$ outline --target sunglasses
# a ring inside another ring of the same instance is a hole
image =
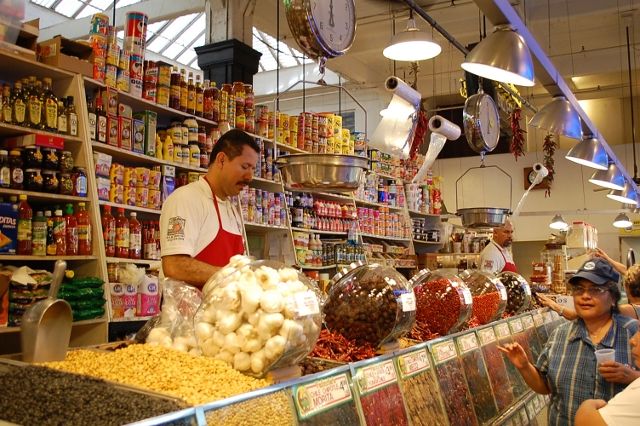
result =
[[[588,287],[574,286],[569,289],[571,295],[576,296],[581,295],[586,292],[592,297],[601,296],[609,292],[608,288],[596,286]]]

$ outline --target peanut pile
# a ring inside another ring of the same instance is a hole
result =
[[[295,424],[292,403],[286,391],[280,391],[271,394],[249,400],[213,411],[207,412],[206,417],[208,424],[220,426],[287,426]]]

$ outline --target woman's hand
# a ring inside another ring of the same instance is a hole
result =
[[[561,306],[556,302],[549,297],[545,295],[540,293],[536,293],[536,296],[541,304],[546,307],[547,307],[556,312],[560,312]]]
[[[609,361],[599,364],[598,369],[603,378],[609,382],[615,383],[628,384],[630,383],[640,376],[640,373],[627,365],[612,361]]]
[[[593,257],[598,257],[603,259],[609,262],[611,262],[611,258],[608,256],[606,252],[599,248],[595,248],[591,253],[592,253]]]
[[[520,344],[515,342],[513,343],[508,343],[503,346],[498,346],[499,350],[506,354],[512,364],[519,370],[523,369],[529,365],[529,361],[527,357],[526,353]]]

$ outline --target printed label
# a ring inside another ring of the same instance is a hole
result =
[[[397,361],[401,376],[404,379],[417,374],[430,368],[430,364],[427,352],[424,348],[423,350],[412,352],[408,354],[399,356]]]
[[[478,331],[478,336],[480,340],[482,346],[495,342],[497,340],[495,331],[491,327],[487,327]]]
[[[529,286],[527,285],[525,286],[524,287],[524,293],[529,296],[531,296],[531,290]]]
[[[346,373],[323,379],[307,384],[294,387],[293,392],[294,400],[300,419],[305,419],[327,410],[335,406],[352,400],[352,393]]]
[[[440,364],[448,360],[457,356],[457,354],[453,340],[449,340],[432,346],[432,353],[435,359],[436,363]]]
[[[495,326],[495,330],[496,334],[499,339],[503,338],[508,337],[510,336],[510,332],[508,324],[505,322],[498,324]]]
[[[535,323],[536,327],[542,326],[544,323],[544,319],[542,314],[541,313],[537,313],[533,315],[534,325]]]
[[[479,347],[477,338],[474,332],[469,333],[457,338],[457,342],[461,353],[465,353],[478,348]]]
[[[379,363],[359,369],[356,375],[361,394],[365,394],[395,382],[397,378],[393,362],[393,360],[389,360]]]
[[[462,291],[465,304],[468,305],[472,304],[472,296],[470,290],[467,288],[462,288]]]
[[[534,327],[534,323],[533,319],[531,315],[527,315],[521,318],[522,324],[525,330],[529,329]]]
[[[544,316],[544,320],[545,324],[548,324],[553,322],[554,320],[553,312],[551,311],[547,311],[543,314]]]
[[[402,306],[403,313],[404,312],[411,312],[416,310],[416,301],[415,296],[413,292],[409,292],[411,293],[404,293],[400,295],[400,299]]]
[[[311,291],[306,291],[302,292],[299,292],[294,295],[296,306],[296,310],[299,316],[306,316],[319,314],[320,310],[318,300],[315,294]]]
[[[167,237],[167,241],[176,241],[185,239],[185,227],[186,219],[178,216],[169,218],[168,224]]]
[[[509,324],[513,335],[514,334],[519,333],[523,331],[523,326],[522,322],[519,317],[518,319],[513,319],[509,321]]]
[[[508,300],[508,297],[506,289],[504,286],[499,287],[500,299],[504,301]]]

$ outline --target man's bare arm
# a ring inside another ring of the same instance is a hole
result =
[[[222,268],[213,266],[193,258],[188,255],[170,255],[162,257],[162,265],[164,276],[177,280],[183,281],[196,287],[201,289],[210,277]]]

